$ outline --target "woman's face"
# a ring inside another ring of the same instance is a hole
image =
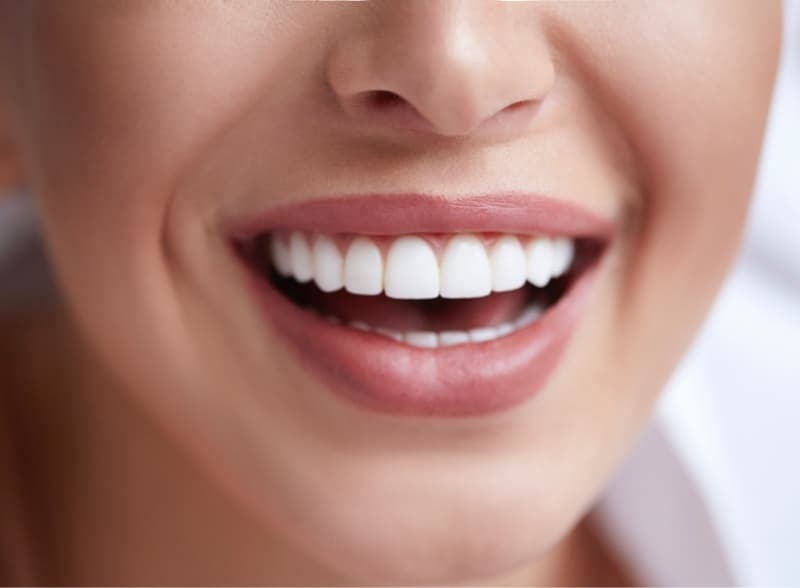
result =
[[[358,2],[135,2],[101,0],[76,3],[22,3],[4,7],[17,50],[5,81],[15,87],[15,138],[64,290],[87,336],[130,394],[275,534],[351,581],[409,583],[489,579],[506,574],[544,555],[584,513],[643,424],[662,384],[694,333],[735,251],[747,208],[779,47],[780,3],[722,0],[698,2],[533,3],[415,0]],[[528,241],[537,234],[560,239],[553,260],[574,244],[578,252],[567,274],[546,288],[515,283],[515,272],[536,281],[552,242]],[[489,342],[440,334],[514,322],[531,302],[549,304],[540,319]],[[271,279],[259,235],[270,231],[285,245],[296,278]],[[286,301],[301,298],[321,313],[371,324],[371,333],[330,323]],[[303,240],[316,248],[311,267],[330,290],[344,283],[355,294],[322,293],[308,278]],[[315,245],[321,234],[331,237],[334,252]],[[394,332],[427,331],[398,343]],[[438,294],[437,303],[406,300]],[[504,234],[507,252],[494,251]]]

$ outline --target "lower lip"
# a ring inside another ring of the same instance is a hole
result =
[[[414,348],[379,335],[335,325],[295,305],[262,277],[247,269],[248,280],[268,323],[272,324],[302,362],[325,383],[325,387],[347,401],[374,411],[410,416],[465,417],[485,415],[509,409],[524,402],[541,391],[563,355],[575,326],[579,320],[598,270],[598,262],[584,270],[566,293],[534,323],[494,341],[431,349]]]

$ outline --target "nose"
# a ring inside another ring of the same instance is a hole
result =
[[[554,84],[555,70],[545,38],[527,9],[524,20],[518,18],[522,13],[510,7],[513,3],[478,0],[380,0],[373,3],[371,18],[335,43],[326,64],[327,81],[344,113],[355,122],[378,132],[421,131],[447,137],[474,135],[490,129],[506,135],[521,132],[535,115],[539,105]]]

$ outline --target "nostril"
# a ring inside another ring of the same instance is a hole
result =
[[[505,120],[505,124],[509,124],[518,128],[523,128],[527,121],[529,121],[541,107],[541,101],[530,100],[526,99],[517,101],[510,104],[495,114],[495,118]]]
[[[360,92],[352,97],[345,103],[351,114],[357,114],[358,118],[379,126],[383,125],[425,132],[435,132],[443,135],[454,136],[466,135],[471,132],[484,121],[484,117],[469,113],[455,120],[454,125],[440,113],[437,127],[431,119],[418,109],[416,105],[401,94],[387,89],[374,89]],[[526,120],[532,117],[540,102],[529,99],[518,100],[499,108],[490,116],[485,116],[487,120],[492,118],[502,122],[501,126],[513,132],[526,127]],[[450,113],[457,112],[459,105],[454,103],[450,109]]]
[[[383,109],[396,106],[405,102],[405,100],[399,95],[393,92],[385,90],[378,90],[370,92],[368,99],[372,106],[378,109]]]
[[[422,130],[428,130],[432,127],[429,122],[415,106],[400,94],[389,90],[369,90],[360,93],[349,100],[350,113],[358,113],[359,118],[377,125],[385,125]]]
[[[511,104],[507,106],[504,110],[508,112],[520,110],[530,106],[533,104],[533,100],[521,100]]]

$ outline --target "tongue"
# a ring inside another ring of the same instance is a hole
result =
[[[385,296],[366,296],[354,295],[343,291],[325,294],[309,284],[303,287],[302,299],[324,316],[332,315],[346,322],[361,321],[372,326],[402,331],[424,330],[431,331],[464,330],[495,325],[514,320],[523,309],[529,298],[529,290],[523,288],[510,292],[494,293],[487,297],[472,299],[439,299],[420,301],[407,301],[392,299]]]

